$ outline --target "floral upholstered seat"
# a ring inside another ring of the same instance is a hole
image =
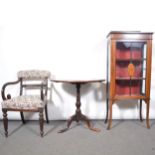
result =
[[[6,100],[2,102],[2,108],[6,108],[19,109],[34,109],[43,108],[45,105],[45,103],[41,100],[40,96],[34,95],[24,95],[26,96],[22,95],[24,96],[19,96],[9,99]]]

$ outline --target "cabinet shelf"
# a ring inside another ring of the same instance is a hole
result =
[[[116,58],[116,61],[119,62],[139,62],[146,61],[146,58],[138,59],[120,59]]]
[[[131,99],[146,99],[145,95],[143,93],[142,95],[140,94],[137,95],[137,94],[133,95],[117,95],[114,97],[116,100],[120,100]]]
[[[131,77],[133,78],[127,77],[117,77],[114,79],[119,80],[130,80],[128,81],[133,80],[145,80],[147,78],[139,77]]]

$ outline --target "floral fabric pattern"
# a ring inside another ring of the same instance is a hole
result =
[[[27,70],[23,71],[19,71],[17,74],[19,79],[20,78],[21,78],[25,80],[40,80],[50,78],[51,75],[49,71],[41,70]]]
[[[40,98],[40,96],[32,95],[28,95],[26,96],[21,96],[15,97],[11,99],[6,100],[2,102],[2,108],[6,108],[19,109],[34,109],[43,108],[45,104]]]

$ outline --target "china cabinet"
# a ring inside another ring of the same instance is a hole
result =
[[[108,116],[109,120],[108,121],[108,129],[110,129],[112,124],[112,107],[114,103],[118,100],[123,100],[123,102],[126,102],[126,100],[131,99],[137,99],[140,103],[140,119],[142,122],[142,102],[143,100],[146,104],[146,120],[147,128],[150,128],[149,121],[150,94],[151,70],[152,43],[152,37],[153,33],[151,32],[132,31],[127,32],[119,31],[112,31],[108,34],[107,39],[107,48],[108,46],[107,55],[107,94]]]

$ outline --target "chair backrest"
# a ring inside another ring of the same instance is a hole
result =
[[[20,95],[24,94],[23,93],[23,90],[26,89],[40,89],[40,91],[42,87],[43,88],[45,92],[44,91],[45,96],[47,95],[48,85],[48,79],[50,78],[51,74],[49,71],[43,70],[22,70],[17,73],[18,79],[20,79]]]

